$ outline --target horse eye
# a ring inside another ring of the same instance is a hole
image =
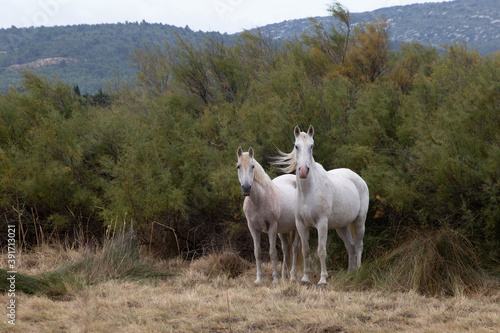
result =
[[[252,165],[252,169],[256,168],[255,167],[255,165]]]
[[[237,169],[240,169],[240,165],[237,165]]]

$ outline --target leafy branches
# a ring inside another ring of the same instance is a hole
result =
[[[76,88],[29,73],[25,74],[23,91],[13,90],[0,96],[0,206],[7,219],[15,215],[14,208],[37,215],[45,230],[67,234],[87,224],[97,232],[110,223],[132,220],[142,241],[157,244],[159,249],[171,249],[170,253],[204,251],[206,247],[235,243],[244,250],[251,247],[241,211],[242,200],[234,171],[234,153],[238,146],[252,146],[270,175],[278,175],[269,162],[277,147],[283,151],[290,151],[293,125],[314,124],[318,137],[315,158],[328,169],[346,167],[355,170],[368,182],[371,196],[368,234],[376,235],[405,226],[428,229],[450,226],[461,231],[487,255],[498,260],[500,231],[498,198],[500,194],[499,55],[483,57],[460,44],[451,45],[442,52],[415,43],[402,45],[398,52],[389,48],[387,22],[380,20],[354,25],[348,12],[335,3],[329,11],[339,19],[339,25],[329,30],[319,25],[308,35],[281,43],[264,34],[246,32],[235,43],[213,37],[196,43],[178,35],[176,45],[142,46],[133,55],[140,87],[122,88],[110,99],[105,96],[82,97]],[[31,221],[21,219],[27,229]]]

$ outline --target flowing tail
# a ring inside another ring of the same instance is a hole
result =
[[[355,228],[354,223],[352,223],[349,225],[351,234],[354,241],[356,240],[355,232]]]

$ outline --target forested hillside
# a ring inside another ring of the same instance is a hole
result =
[[[470,241],[485,263],[500,259],[500,54],[482,56],[458,43],[447,47],[444,52],[416,43],[402,44],[399,50],[390,50],[389,29],[385,21],[379,20],[351,27],[351,17],[340,7],[333,6],[332,12],[342,23],[333,30],[317,30],[304,37],[283,43],[259,34],[244,33],[233,45],[225,44],[217,36],[200,43],[184,39],[174,47],[150,46],[136,49],[133,56],[139,86],[120,86],[103,104],[90,101],[71,86],[30,72],[24,72],[21,90],[12,90],[0,96],[0,207],[3,220],[20,226],[20,246],[36,243],[42,237],[56,237],[83,244],[93,237],[99,237],[118,224],[132,224],[143,244],[163,255],[200,254],[207,250],[228,245],[250,257],[252,246],[241,208],[243,201],[235,167],[237,146],[254,148],[257,159],[272,176],[279,174],[269,163],[277,148],[285,152],[292,151],[294,125],[305,128],[311,123],[315,129],[315,159],[326,168],[350,167],[365,179],[370,189],[370,209],[366,226],[365,251],[366,257],[375,256],[401,243],[408,235],[452,229]],[[328,251],[334,263],[342,262],[345,251]]]
[[[21,72],[26,69],[51,77],[58,77],[64,82],[71,85],[78,85],[83,93],[95,94],[100,89],[105,90],[108,83],[119,81],[132,82],[135,75],[135,69],[131,60],[134,49],[145,44],[159,44],[166,43],[174,46],[180,38],[195,44],[202,42],[204,38],[223,38],[230,40],[229,36],[216,33],[194,32],[187,27],[183,28],[159,24],[150,24],[144,22],[94,25],[80,25],[60,27],[16,28],[0,29],[0,90],[7,91],[9,86],[19,87],[21,82]]]
[[[371,21],[382,17],[388,21],[391,41],[394,45],[404,42],[418,42],[424,45],[431,45],[435,47],[442,45],[449,45],[455,42],[466,42],[470,49],[477,49],[480,54],[484,55],[500,51],[500,7],[497,0],[455,0],[437,3],[426,3],[382,8],[371,12],[353,13],[353,24]],[[293,39],[295,35],[299,36],[305,31],[314,29],[309,19],[301,19],[272,24],[263,27],[264,31],[280,38]],[[328,27],[337,23],[334,17],[330,16],[315,17],[314,20]]]
[[[10,86],[21,87],[21,72],[28,68],[33,71],[53,78],[58,77],[64,82],[71,85],[78,85],[82,93],[94,94],[101,90],[110,90],[109,86],[117,83],[134,84],[135,69],[130,57],[134,49],[144,44],[176,46],[179,37],[194,44],[203,43],[203,38],[218,38],[229,44],[234,43],[240,34],[229,35],[212,32],[194,32],[188,27],[182,28],[160,24],[150,24],[143,21],[133,23],[71,26],[61,27],[18,28],[0,29],[0,91],[7,91]],[[470,50],[477,49],[482,56],[500,50],[500,11],[497,0],[456,0],[449,2],[420,4],[385,8],[371,12],[352,14],[352,26],[384,17],[389,25],[389,37],[392,44],[396,46],[403,42],[415,42],[436,47],[465,42]],[[260,28],[265,33],[282,41],[302,36],[305,32],[314,30],[314,26],[309,19],[302,19],[273,24]],[[314,18],[317,22],[324,25],[327,30],[339,22],[325,11],[325,16]]]

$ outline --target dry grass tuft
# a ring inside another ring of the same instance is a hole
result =
[[[196,272],[204,274],[209,277],[214,277],[222,275],[232,278],[236,278],[247,271],[252,267],[251,263],[240,257],[236,252],[226,251],[219,254],[218,253],[214,253],[196,260],[191,263],[191,269]]]
[[[132,231],[118,233],[106,239],[102,245],[96,245],[92,247],[84,247],[78,250],[64,250],[61,245],[41,246],[31,253],[24,253],[19,256],[19,260],[18,273],[16,277],[16,290],[30,294],[44,295],[59,300],[66,300],[71,298],[86,286],[114,279],[135,280],[162,279],[173,275],[171,271],[160,270],[149,262],[141,257],[139,253],[139,247]],[[0,292],[8,289],[6,270],[0,269]]]
[[[487,275],[481,267],[481,261],[475,252],[474,248],[468,239],[457,231],[444,228],[444,229],[409,235],[406,241],[394,250],[371,262],[366,262],[358,272],[346,275],[338,282],[340,286],[344,285],[360,289],[375,288],[387,291],[415,291],[423,295],[438,296],[451,296],[469,294],[489,287],[491,283],[495,283],[492,277]]]
[[[60,243],[44,243],[28,252],[23,251],[18,254],[16,263],[18,270],[22,270],[25,274],[34,275],[38,275],[54,270],[59,266],[69,261],[75,253],[75,251],[68,250]]]
[[[113,237],[105,239],[103,245],[94,249],[87,248],[82,251],[83,255],[80,259],[66,266],[62,267],[58,270],[64,273],[69,272],[79,276],[83,280],[85,284],[92,284],[111,279],[144,279],[168,276],[168,273],[160,272],[153,268],[141,258],[139,251],[139,246],[132,230],[115,234]]]
[[[396,283],[400,285],[405,285],[409,289],[428,295],[458,295],[466,293],[471,293],[482,288],[485,282],[485,275],[480,266],[480,259],[475,253],[473,245],[460,233],[451,229],[443,229],[438,231],[423,233],[413,238],[383,259],[391,269]]]

